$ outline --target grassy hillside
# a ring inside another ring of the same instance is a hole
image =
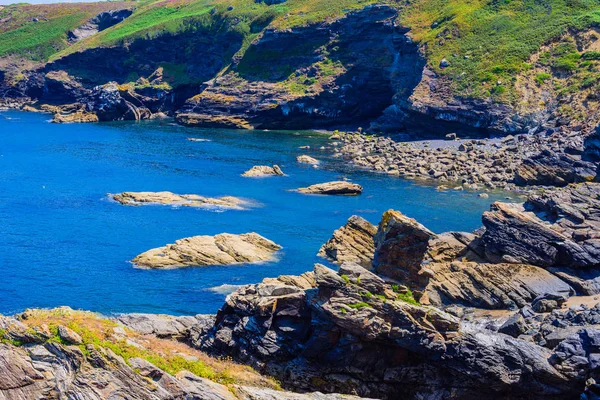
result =
[[[422,46],[431,66],[439,73],[451,78],[456,91],[462,95],[483,98],[490,96],[506,100],[514,100],[509,97],[514,94],[511,89],[516,75],[527,71],[533,67],[527,62],[543,45],[561,38],[570,30],[581,31],[600,24],[600,0],[490,0],[417,0],[404,10],[402,22],[411,27],[413,36]],[[579,62],[581,56],[575,45],[571,43],[548,55],[548,61],[556,74],[574,73],[580,68],[588,68],[592,64]],[[448,68],[441,68],[440,63],[445,58],[449,63]],[[593,64],[593,72],[597,72],[597,65]]]
[[[102,3],[82,3],[38,5],[20,5],[8,6],[0,9],[0,56],[12,55],[26,58],[37,61],[44,61],[54,54],[68,46],[67,33],[102,11],[127,7],[126,3],[104,2]]]
[[[242,56],[250,43],[267,26],[283,29],[305,25],[338,17],[350,11],[374,3],[387,3],[401,9],[401,23],[411,28],[411,36],[420,44],[431,68],[446,78],[456,94],[466,97],[487,98],[512,103],[518,101],[518,92],[514,89],[517,76],[532,72],[538,85],[553,85],[561,92],[594,87],[600,81],[598,72],[599,56],[584,49],[573,33],[567,39],[567,33],[578,32],[600,25],[600,0],[414,0],[407,3],[394,0],[289,0],[280,4],[269,5],[252,0],[143,0],[135,3],[135,13],[123,22],[83,41],[68,47],[66,33],[100,11],[123,6],[113,3],[67,4],[37,6],[25,5],[5,7],[0,13],[0,57],[13,54],[35,60],[55,59],[74,52],[91,48],[123,45],[140,38],[151,38],[167,33],[174,33],[201,28],[205,31],[234,30],[246,38],[237,55]],[[536,56],[544,46],[551,46],[540,56]],[[449,63],[444,69],[440,64],[444,59]]]

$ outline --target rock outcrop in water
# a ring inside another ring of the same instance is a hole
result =
[[[174,244],[169,244],[163,247],[152,249],[137,256],[132,261],[135,265],[145,268],[174,268],[192,266],[225,265],[244,263],[252,263],[273,260],[275,251],[281,250],[280,246],[254,232],[238,235],[225,233],[212,236],[196,236],[177,240]]]
[[[351,216],[345,225],[334,231],[333,237],[324,244],[319,251],[319,256],[328,258],[338,263],[349,262],[354,262],[366,266],[370,266],[372,261],[375,248],[373,237],[377,231],[377,227],[359,216]]]
[[[285,175],[281,169],[278,165],[271,166],[255,166],[250,169],[242,174],[242,176],[247,177],[253,177],[276,176],[283,176]]]
[[[235,197],[230,196],[215,198],[206,197],[193,194],[178,195],[167,191],[162,192],[126,192],[110,195],[112,199],[124,205],[136,206],[145,205],[166,205],[188,207],[208,208],[231,209],[243,209],[248,206],[248,201]]]
[[[298,192],[306,194],[335,195],[357,195],[361,194],[363,189],[360,185],[349,182],[343,181],[335,181],[312,185],[308,187],[304,188],[299,188]]]

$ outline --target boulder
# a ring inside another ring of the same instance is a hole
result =
[[[357,195],[361,194],[363,189],[360,185],[349,182],[343,181],[334,181],[330,182],[312,185],[308,187],[304,188],[299,188],[298,192],[306,194],[336,195]]]
[[[65,326],[59,324],[58,329],[58,334],[61,339],[65,342],[69,344],[79,345],[83,343],[81,336],[71,329]]]
[[[162,192],[126,192],[110,195],[112,199],[124,205],[128,205],[135,206],[156,204],[187,207],[208,208],[231,209],[244,209],[250,202],[236,197],[229,196],[214,198],[206,197],[193,194],[178,195],[167,191]]]
[[[242,176],[247,177],[252,177],[275,176],[283,176],[285,175],[277,164],[272,166],[254,166],[250,169],[243,173]]]
[[[152,249],[137,256],[132,261],[135,265],[145,268],[173,268],[191,266],[224,265],[243,263],[253,263],[273,260],[275,252],[282,247],[256,233],[252,233],[237,235],[225,233],[214,236],[196,236],[177,240],[174,244],[170,244],[163,247]]]
[[[532,301],[531,306],[534,311],[540,313],[544,313],[553,311],[553,310],[561,307],[565,303],[567,299],[566,297],[550,293],[545,293],[537,297]]]
[[[334,231],[332,238],[327,241],[320,249],[319,256],[328,258],[337,263],[350,262],[354,262],[370,267],[375,248],[373,238],[377,231],[377,227],[359,216],[351,216],[345,225]]]

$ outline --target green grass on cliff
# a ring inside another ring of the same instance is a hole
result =
[[[68,32],[81,25],[86,21],[99,13],[110,9],[127,7],[124,3],[85,3],[38,5],[18,5],[8,6],[0,9],[0,57],[11,55],[38,61],[45,61],[52,55],[69,46],[67,37]]]
[[[267,27],[286,29],[333,19],[372,3],[387,3],[399,8],[403,25],[410,27],[413,39],[420,44],[431,68],[448,79],[455,93],[464,97],[491,98],[497,101],[512,102],[518,99],[514,88],[517,77],[534,68],[532,81],[540,85],[552,83],[552,76],[572,76],[562,91],[593,86],[600,78],[598,71],[599,58],[580,50],[566,49],[555,44],[569,32],[578,32],[600,24],[600,0],[414,0],[407,2],[392,0],[288,0],[282,4],[269,5],[251,0],[143,0],[131,3],[135,10],[132,16],[119,24],[71,46],[66,41],[66,33],[97,13],[103,7],[118,8],[114,3],[67,4],[39,6],[23,5],[6,7],[0,11],[0,57],[13,54],[35,60],[55,59],[73,52],[99,47],[125,45],[135,40],[199,29],[205,32],[235,31],[243,36],[243,44],[235,56],[242,59],[254,39]],[[550,51],[543,53],[538,66],[532,65],[530,59],[543,46],[551,46]],[[440,68],[442,58],[450,62],[447,68]],[[299,91],[305,90],[306,82],[296,83]]]
[[[453,85],[458,93],[472,97],[508,96],[516,75],[531,67],[525,62],[544,45],[558,39],[570,30],[583,30],[600,23],[600,0],[493,0],[489,1],[475,0],[417,0],[406,8],[402,18],[403,23],[411,27],[413,37],[422,45],[431,67],[439,73],[452,79]],[[568,66],[571,70],[576,68],[576,60],[556,56],[557,68]],[[443,70],[440,66],[441,59],[445,59],[451,64]],[[506,86],[510,90],[501,90],[496,86]]]

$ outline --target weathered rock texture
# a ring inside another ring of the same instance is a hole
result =
[[[178,195],[167,191],[162,192],[127,192],[111,195],[111,198],[124,205],[130,205],[134,206],[158,204],[159,205],[167,205],[188,207],[209,208],[232,209],[243,209],[248,206],[248,201],[235,197],[230,196],[215,198],[206,197],[193,194]]]
[[[73,318],[78,327],[92,332],[100,326],[106,329],[102,344],[83,343],[82,348],[71,340],[54,338],[47,325],[56,322],[53,318],[46,319],[42,325],[33,324],[25,325],[17,318],[0,317],[1,338],[0,349],[0,398],[4,400],[59,399],[80,399],[101,400],[116,399],[173,400],[195,399],[210,400],[255,400],[259,399],[336,400],[348,397],[318,393],[299,394],[274,390],[267,387],[255,387],[236,384],[223,385],[184,370],[172,375],[142,358],[131,357],[126,360],[110,349],[137,348],[142,357],[149,352],[150,346],[156,345],[155,340],[127,332],[122,327],[111,325],[108,321],[93,317],[86,320],[81,320],[82,313],[62,310],[56,320],[63,319],[66,312],[77,314]],[[179,357],[185,356],[189,360],[195,360],[199,352],[188,347],[162,340],[158,345],[166,350],[170,345],[189,354],[180,353]],[[59,324],[59,332],[71,329]],[[161,355],[153,353],[157,359]],[[28,314],[36,313],[34,309]],[[250,373],[256,377],[255,371]]]
[[[150,250],[139,255],[131,261],[138,266],[146,268],[173,268],[191,266],[224,265],[243,263],[252,263],[272,260],[276,251],[282,248],[273,242],[253,232],[239,235],[225,233],[214,236],[196,236],[178,240],[173,244]]]
[[[360,185],[349,182],[343,181],[335,181],[312,185],[308,187],[304,188],[299,188],[298,192],[306,194],[336,195],[357,195],[361,194],[363,189]]]
[[[247,177],[252,177],[275,176],[283,176],[285,175],[281,169],[278,165],[271,166],[255,166],[250,169],[242,174],[242,176]]]
[[[314,268],[314,287],[306,287],[307,279],[286,277],[244,287],[228,297],[224,306],[219,312],[213,329],[192,329],[192,343],[202,349],[218,354],[226,354],[278,377],[286,386],[306,390],[317,389],[385,398],[478,398],[484,397],[524,398],[535,396],[542,398],[568,398],[581,393],[592,370],[588,367],[578,376],[571,374],[569,378],[562,373],[569,361],[550,362],[557,356],[548,349],[500,334],[460,324],[455,317],[432,308],[409,304],[399,299],[393,289],[380,278],[357,265],[344,264],[338,273],[318,264]]]
[[[365,266],[370,266],[372,261],[375,248],[373,237],[377,231],[377,227],[359,216],[351,216],[345,225],[334,231],[333,237],[326,242],[320,249],[319,256],[328,258],[338,263],[349,262],[355,262]]]
[[[484,308],[517,308],[528,304],[539,295],[550,293],[567,296],[573,293],[572,288],[562,280],[541,268],[533,265],[500,263],[493,263],[485,258],[477,236],[472,234],[457,232],[452,232],[436,235],[414,220],[394,210],[384,213],[375,237],[375,249],[373,265],[378,273],[394,279],[408,286],[422,303],[439,306],[453,304],[459,304]]]
[[[483,220],[486,230],[482,237],[482,242],[487,257],[492,260],[516,263],[527,263],[547,267],[565,267],[575,269],[585,269],[600,265],[600,200],[600,184],[592,183],[584,183],[563,188],[549,190],[537,195],[532,195],[524,205],[499,203],[494,204],[491,211],[484,213]]]

